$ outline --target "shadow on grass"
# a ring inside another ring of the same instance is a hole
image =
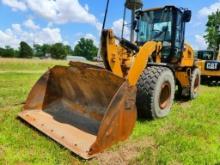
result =
[[[220,81],[204,81],[200,84],[210,87],[220,87]]]
[[[178,95],[179,94],[175,94],[175,98],[174,101],[179,104],[184,103],[186,103],[190,101],[190,99],[186,97]]]

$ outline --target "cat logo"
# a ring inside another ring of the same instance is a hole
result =
[[[206,70],[218,70],[219,68],[219,63],[217,62],[207,62],[206,65]]]

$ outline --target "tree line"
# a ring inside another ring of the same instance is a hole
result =
[[[15,49],[9,46],[5,46],[4,48],[0,48],[0,56],[3,57],[27,58],[31,58],[35,57],[42,58],[48,57],[48,56],[55,59],[64,59],[68,56],[80,56],[84,57],[88,60],[92,60],[97,56],[98,50],[98,49],[94,44],[93,40],[84,38],[81,38],[73,50],[71,46],[62,43],[48,44],[41,44],[43,45],[38,44],[34,44],[32,48],[28,43],[27,43],[23,41],[20,42],[20,45],[18,49]]]
[[[204,35],[204,39],[205,38],[208,45],[208,49],[214,50],[215,51],[219,51],[220,47],[219,48],[220,44],[220,10],[217,11],[208,16],[208,21],[206,25],[206,34]]]

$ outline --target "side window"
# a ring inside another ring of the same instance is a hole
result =
[[[175,53],[177,57],[180,57],[182,52],[183,46],[184,31],[183,27],[184,29],[184,25],[182,21],[182,15],[179,10],[178,12],[177,10],[177,16],[176,27],[176,31],[175,46]]]
[[[175,47],[180,49],[182,46],[183,32],[182,28],[183,29],[182,25],[183,27],[182,21],[182,17],[181,13],[178,12],[177,17],[176,33],[176,42],[175,40],[176,44],[175,42]]]
[[[159,22],[154,24],[153,31],[155,32],[154,37],[156,39],[159,41],[171,41],[171,21],[166,21],[168,22]]]
[[[148,40],[147,36],[148,38],[148,33],[147,35],[148,30],[148,26],[147,22],[143,21],[140,22],[138,37],[139,41],[139,42],[143,43],[147,41]]]

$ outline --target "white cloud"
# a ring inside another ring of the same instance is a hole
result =
[[[46,43],[51,44],[58,42],[62,42],[66,43],[63,39],[59,28],[54,28],[46,27],[38,30],[32,31],[26,31],[22,29],[22,25],[18,24],[12,24],[12,27],[7,29],[3,31],[0,30],[0,47],[3,47],[8,45],[14,48],[18,48],[21,41],[24,41],[30,44],[30,45],[37,44],[42,44]]]
[[[199,34],[195,35],[195,40],[196,46],[195,44],[194,49],[200,50],[207,49],[207,44],[203,36],[201,35],[197,35]]]
[[[80,4],[78,0],[55,0],[57,1],[51,0],[27,0],[27,6],[34,12],[51,22],[62,24],[71,22],[78,23],[86,23],[94,25],[99,31],[101,27],[101,24],[93,14],[89,13],[89,9],[88,5],[84,5],[86,6],[84,7]]]
[[[58,28],[51,28],[48,27],[44,28],[40,31],[37,33],[36,34],[38,37],[35,38],[34,42],[40,44],[47,43],[52,44],[58,42],[63,42],[62,35],[61,37],[60,29]]]
[[[22,10],[20,11],[25,11],[27,9],[26,5],[24,1],[16,0],[2,0],[2,3],[12,8],[13,11]]]
[[[20,42],[19,41],[16,37],[17,36],[15,36],[8,31],[6,31],[4,32],[0,30],[0,47],[8,46],[8,45],[15,48],[19,47],[16,45]]]
[[[112,29],[115,34],[115,35],[120,37],[121,36],[123,23],[123,19],[119,19],[113,22],[113,24]],[[129,39],[130,32],[128,27],[125,26],[124,29],[124,38]],[[127,24],[127,22],[124,23]]]
[[[205,17],[217,11],[218,10],[220,10],[220,0],[218,0],[218,1],[209,6],[205,7],[204,7],[200,10],[199,11],[199,16],[204,16],[202,17],[206,16]]]
[[[24,26],[32,30],[36,30],[40,28],[40,27],[33,22],[33,20],[29,19],[27,20],[23,23]]]
[[[96,37],[92,34],[88,33],[86,34],[85,34],[84,38],[89,39],[96,40]]]
[[[23,30],[21,30],[21,25],[19,24],[12,24],[12,30],[17,33],[19,33]]]
[[[48,0],[27,0],[27,4],[28,8],[35,12],[36,13],[44,18],[45,18],[51,21],[55,21],[54,20],[57,15],[57,10],[56,1]]]
[[[83,7],[79,2],[79,0],[2,0],[3,4],[10,6],[13,10],[19,10],[24,11],[28,9],[52,23],[63,24],[72,22],[73,23],[86,23],[90,24],[94,26],[100,31],[101,29],[101,24],[95,16],[89,12],[89,7],[86,3]]]
[[[89,12],[89,8],[88,4],[85,4],[85,7],[83,8],[85,8],[87,12]]]

